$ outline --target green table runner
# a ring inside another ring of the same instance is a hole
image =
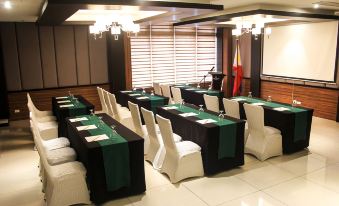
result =
[[[136,98],[143,97],[147,97],[150,99],[144,99],[146,100],[150,100],[151,108],[151,110],[154,112],[152,113],[156,113],[156,109],[158,106],[162,106],[166,104],[165,102],[165,98],[160,96],[152,95],[147,93],[143,94],[142,93],[141,91],[134,91],[127,94],[141,94],[138,96],[133,96]]]
[[[207,94],[211,96],[216,96],[220,97],[220,91],[215,90],[211,90],[199,88],[194,87],[187,85],[175,85],[173,86],[181,89],[184,89],[188,91],[192,91],[196,93]],[[190,90],[187,90],[188,89]]]
[[[235,155],[236,143],[237,124],[233,121],[226,119],[222,119],[224,120],[220,121],[218,116],[204,112],[199,112],[199,110],[186,106],[182,106],[179,104],[173,104],[168,106],[176,106],[178,111],[182,112],[183,113],[187,113],[191,112],[199,115],[195,116],[196,117],[200,119],[212,119],[216,121],[216,122],[210,124],[214,124],[220,127],[219,135],[219,139],[218,158],[221,159],[227,157],[234,157]]]
[[[110,139],[97,141],[97,142],[101,147],[103,157],[107,189],[109,191],[114,191],[122,187],[126,187],[130,186],[130,174],[129,151],[128,142],[124,138],[118,134],[113,132],[111,127],[106,124],[100,124],[100,119],[96,116],[85,115],[77,117],[86,117],[89,119],[81,122],[82,125],[95,125],[99,128],[88,130],[91,135],[97,135],[106,134]]]
[[[293,137],[294,142],[296,142],[300,140],[305,140],[307,137],[307,113],[305,109],[289,106],[290,105],[281,104],[273,102],[269,102],[264,100],[242,96],[234,97],[234,98],[238,98],[245,99],[246,102],[253,103],[262,103],[266,104],[263,106],[267,106],[272,108],[276,108],[281,107],[287,108],[290,110],[285,110],[295,114],[294,129],[294,139]]]
[[[67,96],[67,99],[58,99],[57,102],[60,101],[68,100],[71,102],[61,103],[62,104],[56,103],[59,105],[57,106],[68,104],[72,104],[75,106],[71,107],[66,107],[62,109],[67,109],[70,117],[81,115],[87,112],[87,107],[81,101],[77,101],[69,96]]]

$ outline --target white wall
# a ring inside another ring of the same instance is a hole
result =
[[[264,40],[263,59],[263,74],[268,75],[307,79],[323,81],[334,81],[337,42],[338,24],[337,20],[328,22],[314,23],[274,27],[272,29],[272,33],[269,37],[265,36]]]

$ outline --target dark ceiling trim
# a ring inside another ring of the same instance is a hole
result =
[[[244,16],[251,15],[259,14],[274,15],[282,16],[295,17],[309,18],[322,19],[335,20],[339,20],[339,16],[333,15],[322,14],[310,13],[302,13],[296,12],[280,11],[274,10],[260,9],[256,9],[258,10],[253,10],[241,12],[227,14],[216,16],[209,16],[202,18],[198,18],[190,20],[174,23],[173,26],[178,26],[190,24],[199,23],[209,21],[213,21],[220,22],[227,21],[234,17]]]

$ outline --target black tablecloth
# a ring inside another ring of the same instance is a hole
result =
[[[191,90],[187,90],[184,88],[180,88],[182,97],[186,103],[193,104],[197,106],[202,105],[203,105],[204,109],[206,107],[203,96],[204,94],[208,94],[206,93],[199,93]],[[219,100],[219,106],[221,110],[224,110],[222,104],[223,92],[220,91],[218,94],[219,95],[214,95],[212,96],[217,96]]]
[[[67,108],[60,108],[58,103],[56,102],[66,100],[64,99],[56,99],[56,97],[52,97],[52,109],[54,116],[56,116],[58,123],[58,136],[61,137],[67,137],[67,127],[66,123],[65,118],[74,116],[74,114],[79,115],[83,115],[90,114],[90,110],[93,109],[94,111],[94,105],[87,101],[86,99],[79,95],[75,95],[75,96],[78,100],[80,102],[86,106],[86,109]],[[74,111],[70,112],[71,109]]]
[[[313,113],[313,109],[306,108],[302,107],[297,107],[304,109],[307,114],[307,124],[306,139],[304,140],[294,141],[294,136],[296,113],[289,111],[277,111],[273,108],[268,106],[263,105],[264,111],[264,120],[266,126],[270,126],[276,128],[280,130],[282,135],[283,153],[292,153],[303,149],[308,147],[309,145],[310,133]],[[243,101],[239,101],[240,111],[240,115],[241,119],[246,119],[246,116],[243,104],[249,102]],[[276,102],[274,103],[291,106],[284,103]]]
[[[75,150],[77,154],[77,160],[83,163],[87,170],[87,179],[91,200],[96,203],[101,203],[109,200],[143,193],[146,189],[145,183],[144,160],[144,139],[139,136],[106,114],[100,114],[97,116],[102,116],[104,122],[108,125],[116,125],[116,131],[127,140],[129,149],[130,175],[130,187],[124,187],[115,191],[107,191],[107,189],[105,174],[105,170],[103,162],[103,155],[99,142],[86,142],[85,137],[91,134],[87,131],[77,131],[76,127],[83,125],[79,122],[71,123],[67,118],[66,120],[68,128],[68,135],[71,145]]]
[[[202,149],[202,156],[204,171],[206,175],[210,175],[227,170],[228,169],[243,165],[244,163],[244,131],[245,121],[226,116],[225,119],[228,119],[234,121],[236,125],[236,142],[235,157],[218,159],[219,135],[219,126],[212,124],[200,124],[195,121],[199,119],[193,116],[189,117],[183,117],[177,114],[181,113],[177,110],[166,110],[158,106],[158,114],[165,118],[170,119],[172,124],[173,132],[181,136],[185,140],[191,141],[199,145]],[[206,112],[217,115],[219,114],[209,111],[204,110]],[[189,107],[199,108],[192,105]],[[190,106],[187,103],[186,106]]]

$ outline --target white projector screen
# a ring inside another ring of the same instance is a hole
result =
[[[272,27],[272,33],[269,37],[265,35],[263,49],[263,74],[265,75],[312,80],[321,81],[327,81],[331,82],[335,81],[336,52],[337,48],[338,21],[332,21],[328,22],[314,23],[274,27]]]

